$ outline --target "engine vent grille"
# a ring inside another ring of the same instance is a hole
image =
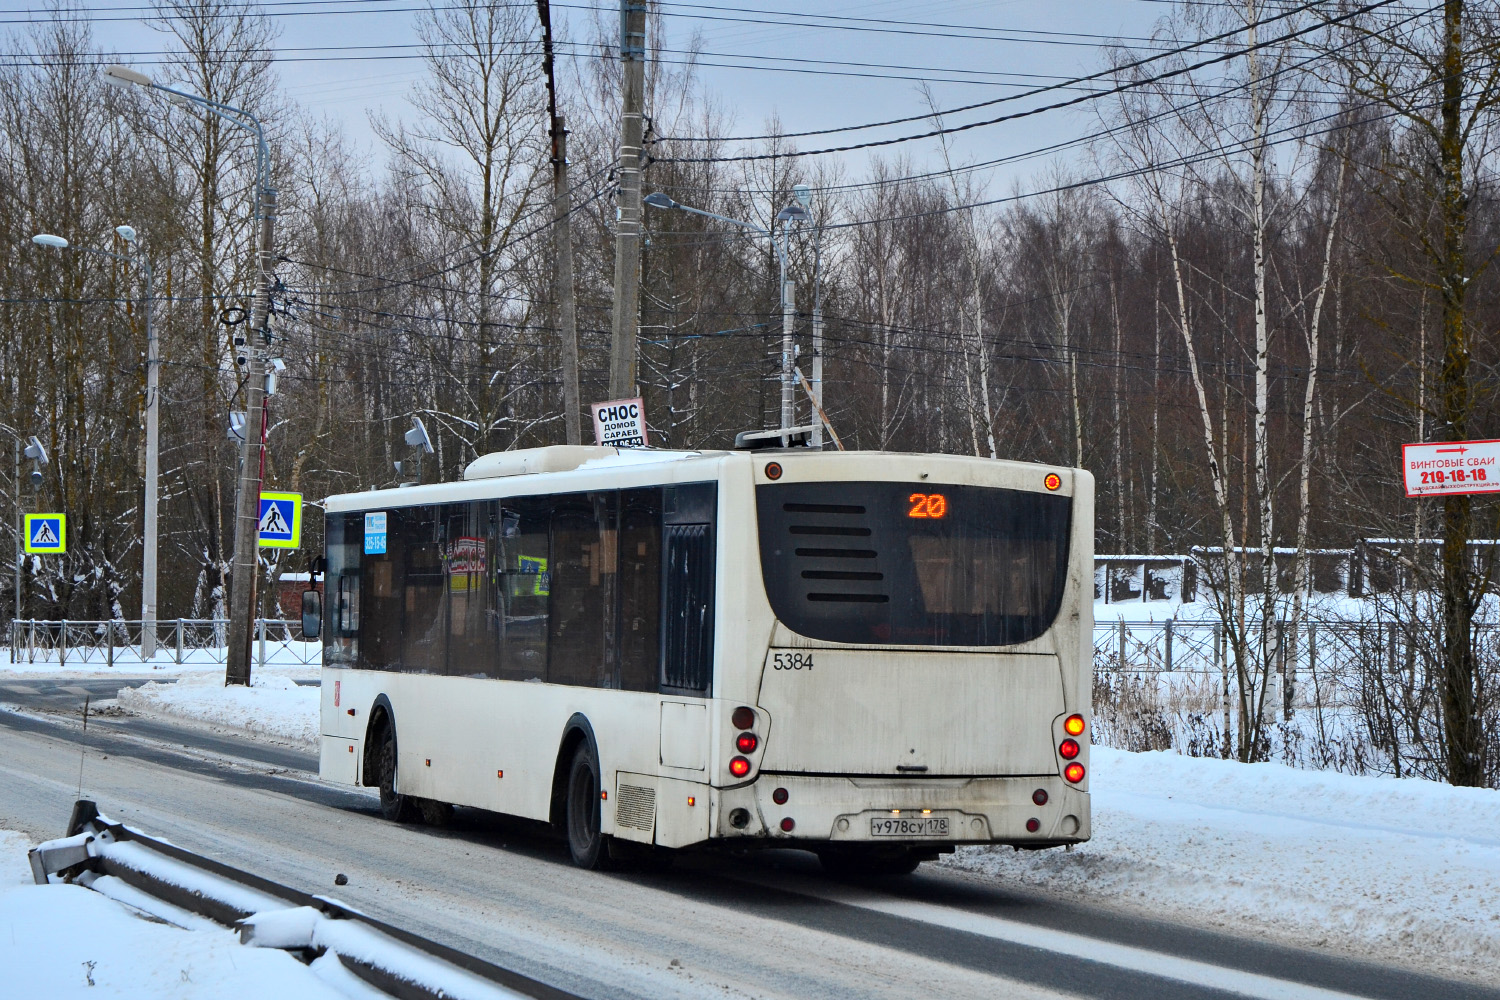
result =
[[[616,824],[649,833],[654,829],[655,789],[650,787],[630,785],[621,783],[618,789],[616,809]]]

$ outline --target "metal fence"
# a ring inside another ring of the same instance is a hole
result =
[[[186,619],[156,621],[156,657],[147,660],[142,654],[144,623],[139,620],[17,620],[10,622],[9,659],[12,664],[54,663],[59,666],[149,666],[172,662],[181,664],[225,665],[229,623],[227,619],[198,620]],[[256,619],[253,646],[258,665],[316,666],[321,662],[321,643],[302,641],[299,620]]]

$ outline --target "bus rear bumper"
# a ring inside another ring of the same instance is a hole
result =
[[[748,837],[795,841],[948,845],[969,844],[1012,844],[1022,847],[1054,846],[1085,841],[1090,837],[1090,802],[1088,793],[1057,776],[889,778],[873,776],[816,776],[763,773],[753,784],[721,792],[717,836],[728,838]],[[1046,793],[1044,804],[1037,804],[1038,792]]]

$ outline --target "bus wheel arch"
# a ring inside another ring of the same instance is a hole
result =
[[[566,800],[571,764],[579,746],[587,742],[593,749],[595,760],[599,759],[597,742],[589,720],[581,713],[574,713],[564,727],[554,768],[549,813],[549,820],[557,829],[566,829]]]
[[[361,784],[365,786],[376,786],[379,782],[379,753],[386,729],[394,730],[394,713],[387,697],[382,693],[375,698],[370,711],[370,719],[366,729],[362,759]]]

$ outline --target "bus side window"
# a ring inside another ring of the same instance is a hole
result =
[[[618,533],[615,527],[616,493],[604,492],[553,497],[552,533],[551,596],[547,682],[594,687],[613,687],[614,673],[612,658],[615,586],[618,574]]]
[[[400,512],[399,530],[405,574],[404,585],[399,592],[404,595],[401,622],[401,669],[408,672],[445,674],[449,627],[446,594],[446,524],[441,516],[441,507],[410,507]]]
[[[619,621],[620,685],[623,690],[657,691],[659,654],[662,492],[660,487],[622,491],[620,526],[620,593],[621,613]]]
[[[499,677],[510,680],[543,680],[547,667],[551,573],[549,537],[550,525],[550,504],[547,498],[523,498],[503,500],[499,516],[496,563],[499,581],[495,589],[495,627],[499,643]]]
[[[675,693],[709,694],[712,679],[717,487],[713,482],[668,487],[664,503],[664,523],[662,540],[661,689]]]

